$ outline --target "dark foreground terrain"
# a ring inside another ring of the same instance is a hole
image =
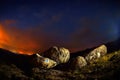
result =
[[[37,67],[32,66],[32,64],[27,62],[31,62],[28,60],[32,60],[30,59],[32,58],[25,55],[22,55],[16,54],[6,50],[2,49],[0,49],[0,80],[120,80],[120,53],[119,42],[120,40],[116,41],[118,42],[114,42],[107,44],[106,44],[108,49],[108,53],[102,57],[96,60],[91,62],[84,67],[80,69],[76,69],[69,67],[73,64],[64,64],[58,65],[54,68],[50,69],[40,69]],[[75,57],[81,55],[83,52],[83,54],[88,53],[88,52],[93,49],[89,49],[84,51],[71,54],[71,56],[70,60]]]
[[[36,67],[29,67],[30,65],[29,66],[24,64],[24,69],[19,66],[19,65],[14,62],[16,61],[13,61],[13,64],[11,60],[10,62],[4,58],[2,59],[1,57],[0,64],[0,80],[82,80],[80,79],[85,80],[91,80],[89,79],[94,80],[120,80],[120,50],[117,51],[116,51],[109,53],[102,57],[98,59],[93,62],[92,62],[86,66],[80,69],[70,69],[69,66],[65,66],[68,68],[63,69],[62,65],[61,68],[61,70],[56,68],[50,69],[40,69]],[[7,55],[12,54],[8,51],[6,56],[8,56],[7,59],[9,56]],[[7,51],[0,50],[0,53],[3,52],[5,53]],[[59,64],[58,66],[60,66]]]

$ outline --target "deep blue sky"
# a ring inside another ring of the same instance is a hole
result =
[[[100,44],[115,40],[119,37],[120,31],[120,5],[119,1],[111,0],[93,0],[95,1],[87,0],[37,0],[7,0],[1,0],[0,3],[0,22],[9,33],[14,37],[18,36],[20,41],[18,42],[25,42],[31,39],[32,37],[32,42],[40,46],[36,47],[41,49],[39,50],[44,50],[54,45],[66,47],[70,49],[72,51],[76,51],[80,50],[99,45]],[[16,43],[18,38],[16,39],[15,37]],[[24,39],[24,38],[28,38],[29,39]],[[12,32],[17,32],[15,33]]]

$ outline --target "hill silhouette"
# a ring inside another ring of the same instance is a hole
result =
[[[116,51],[118,51],[120,48],[119,43],[120,45],[120,37],[116,40],[111,42],[105,43],[105,44],[107,48],[107,52],[110,53]],[[71,54],[72,59],[73,58],[79,56],[85,56],[91,51],[95,48],[99,46],[96,46],[96,47],[85,49],[85,50],[72,53]]]

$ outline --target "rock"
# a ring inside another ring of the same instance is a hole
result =
[[[89,53],[85,58],[87,61],[88,62],[93,61],[101,57],[102,56],[104,56],[107,52],[107,47],[104,45],[102,45],[100,46]]]
[[[79,69],[87,65],[87,63],[84,57],[80,56],[77,56],[72,62],[72,64],[71,64],[74,69]]]
[[[48,68],[46,69],[51,68],[52,68],[56,66],[57,64],[55,61],[48,58],[42,57],[42,56],[38,54],[34,54],[34,58],[32,59],[32,63],[37,67],[44,68]]]
[[[68,62],[68,61],[70,57],[70,53],[68,49],[60,47],[61,48],[59,48],[55,46],[53,47],[52,47],[45,52],[43,54],[44,57],[47,57],[55,61],[59,64],[60,63],[64,63]]]

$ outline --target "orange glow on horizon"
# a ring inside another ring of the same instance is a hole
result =
[[[9,39],[7,34],[5,32],[2,25],[0,23],[0,48],[4,47],[1,45],[4,44],[9,41],[7,40]]]
[[[34,53],[36,49],[37,49],[41,46],[37,46],[39,45],[35,42],[34,38],[33,38],[29,35],[24,34],[23,36],[21,31],[17,31],[16,29],[14,30],[15,29],[12,30],[11,28],[7,27],[4,25],[0,23],[0,48],[6,49],[12,52],[21,54],[25,54],[30,55]],[[7,31],[10,30],[11,29],[11,31]]]

